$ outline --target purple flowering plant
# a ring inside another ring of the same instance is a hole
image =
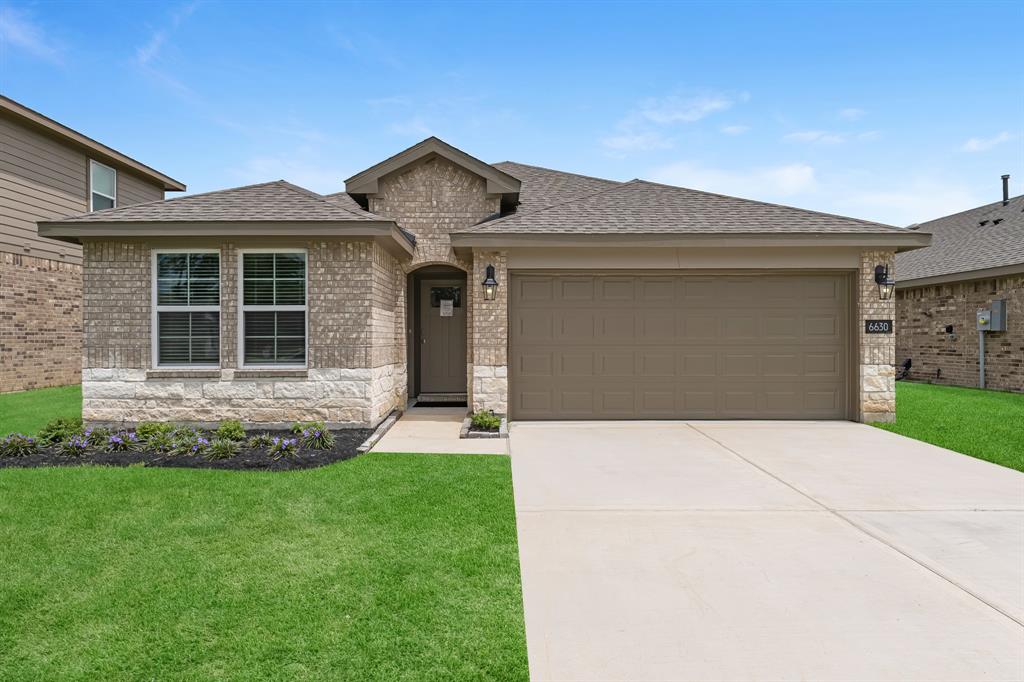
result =
[[[272,437],[267,453],[275,460],[285,457],[291,457],[298,453],[299,445],[299,438],[292,438]]]
[[[57,446],[58,452],[62,455],[72,457],[79,457],[85,454],[90,444],[88,437],[84,433],[81,435],[75,435],[63,441]]]
[[[108,437],[106,445],[107,452],[121,452],[128,451],[136,447],[139,441],[137,436],[134,432],[128,431],[120,431]]]
[[[334,446],[335,442],[333,434],[325,428],[319,427],[310,427],[301,431],[299,438],[302,446],[317,450],[329,450]]]
[[[39,452],[40,446],[36,439],[21,433],[12,433],[5,437],[0,443],[0,457],[25,457]]]

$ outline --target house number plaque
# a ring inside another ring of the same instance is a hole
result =
[[[865,320],[865,333],[870,334],[893,334],[893,320]]]

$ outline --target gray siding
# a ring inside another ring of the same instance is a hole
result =
[[[88,156],[77,147],[63,143],[8,116],[0,116],[0,251],[73,263],[81,263],[81,247],[41,237],[37,233],[36,222],[78,214],[88,211]],[[118,167],[118,206],[163,199],[163,188]]]

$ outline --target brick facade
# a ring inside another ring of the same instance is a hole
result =
[[[976,329],[976,310],[990,307],[992,300],[1003,299],[1007,301],[1007,332],[986,332],[986,388],[1024,392],[1024,274],[1001,277],[932,285],[897,290],[896,298],[897,329],[896,362],[901,364],[908,358],[912,360],[911,379],[931,383],[972,387],[979,386],[979,341]],[[953,334],[946,334],[946,325],[953,325]]]
[[[473,282],[483,282],[487,265],[494,265],[498,287],[494,301],[486,301],[481,294],[473,298],[472,354],[471,361],[472,381],[470,403],[473,410],[490,410],[497,414],[508,414],[508,301],[510,280],[507,272],[507,252],[474,249],[473,259],[474,263]]]
[[[856,330],[859,353],[858,420],[865,422],[894,422],[896,412],[894,359],[895,355],[895,334],[868,334],[865,330],[865,321],[870,319],[895,320],[895,301],[891,299],[884,301],[880,300],[874,272],[877,265],[889,265],[890,273],[894,272],[895,251],[863,251],[858,277]]]
[[[82,294],[82,268],[79,264],[4,252],[0,252],[0,393],[79,383],[81,370]]]

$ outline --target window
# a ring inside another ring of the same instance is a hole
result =
[[[115,207],[117,203],[116,196],[117,175],[116,170],[95,161],[90,161],[90,212]]]
[[[155,328],[153,336],[156,340],[155,361],[156,366],[217,366],[219,362],[219,312],[220,308],[219,291],[220,279],[219,252],[213,251],[164,252],[154,252],[154,268]]]
[[[306,361],[306,254],[302,252],[243,252],[242,257],[242,356],[244,365],[304,365]]]

